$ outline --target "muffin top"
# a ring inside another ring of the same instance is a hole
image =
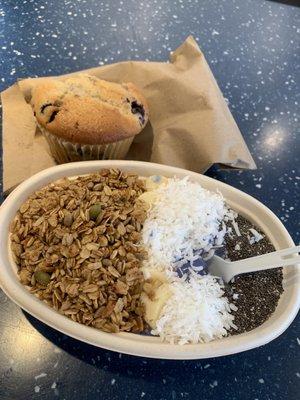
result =
[[[52,134],[67,141],[83,144],[98,144],[109,143],[125,139],[136,135],[143,129],[148,120],[148,106],[146,100],[137,87],[131,83],[125,83],[119,84],[102,80],[86,74],[78,74],[63,81],[52,79],[47,79],[33,88],[31,102],[38,124]]]

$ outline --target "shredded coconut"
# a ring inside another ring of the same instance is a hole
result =
[[[203,276],[192,274],[187,282],[179,279],[172,282],[171,287],[173,294],[166,303],[163,308],[160,317],[156,323],[156,329],[151,332],[154,334],[159,335],[162,339],[171,343],[177,343],[181,345],[188,343],[208,342],[212,340],[221,338],[227,335],[227,329],[236,328],[233,322],[234,318],[230,313],[233,307],[223,295],[224,293],[221,286],[215,278],[209,275]]]
[[[237,310],[224,295],[223,287],[218,280],[210,275],[199,276],[199,272],[204,268],[201,262],[213,256],[215,249],[222,245],[227,231],[225,222],[235,220],[236,212],[228,209],[221,194],[211,192],[203,188],[199,184],[190,182],[188,178],[180,179],[174,178],[163,182],[159,186],[151,184],[150,195],[144,196],[144,201],[148,202],[147,217],[142,229],[142,240],[148,255],[143,266],[145,277],[155,271],[163,272],[169,282],[166,286],[171,293],[166,299],[154,321],[154,329],[152,333],[171,343],[176,343],[180,344],[206,342],[226,336],[228,330],[235,327],[231,310]],[[182,272],[181,268],[188,265],[188,271]],[[235,231],[239,233],[238,227],[233,224]],[[160,303],[158,299],[155,310]],[[178,276],[180,270],[183,275]]]
[[[241,235],[237,222],[234,220],[232,220],[232,224],[234,229],[237,236],[241,236]]]
[[[248,230],[252,233],[253,237],[254,238],[250,238],[254,240],[254,242],[258,242],[264,238],[265,237],[258,232],[258,231],[253,228],[251,228]]]
[[[39,393],[40,391],[40,386],[36,385],[34,388],[35,393]]]
[[[48,375],[46,373],[42,372],[41,374],[37,375],[34,377],[36,381],[37,380],[41,378],[45,377]]]
[[[153,268],[171,273],[183,264],[188,263],[192,266],[195,261],[200,258],[207,258],[212,256],[214,251],[214,247],[222,244],[226,230],[225,226],[220,229],[221,223],[228,210],[221,195],[214,193],[202,188],[200,184],[191,182],[186,178],[182,179],[172,178],[154,190],[155,194],[153,202],[150,206],[143,228],[143,243],[147,249],[148,253],[147,266]]]

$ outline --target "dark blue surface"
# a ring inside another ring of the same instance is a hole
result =
[[[262,201],[279,216],[297,243],[299,243],[299,158],[300,148],[298,115],[299,105],[299,8],[275,2],[242,0],[208,1],[185,0],[127,1],[7,1],[0,3],[1,90],[23,77],[64,73],[126,59],[166,60],[170,51],[176,48],[189,34],[193,34],[203,50],[235,118],[258,165],[258,171],[222,171],[214,166],[208,174],[241,189]],[[230,357],[197,361],[176,362],[144,359],[112,353],[84,344],[60,334],[25,314],[0,291],[0,400],[29,399],[160,399],[269,400],[295,400],[299,398],[300,386],[299,352],[300,348],[299,317],[282,336],[264,347]]]

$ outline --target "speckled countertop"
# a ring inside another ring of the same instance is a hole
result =
[[[60,74],[120,60],[166,60],[170,51],[176,48],[189,34],[193,34],[203,50],[235,118],[258,165],[257,171],[222,171],[214,167],[207,174],[241,189],[262,201],[280,217],[295,241],[299,244],[299,155],[300,151],[299,128],[299,27],[300,9],[285,3],[253,0],[219,0],[104,1],[91,0],[55,1],[8,0],[0,2],[0,9],[1,91],[19,78],[40,75]],[[297,400],[300,389],[300,371],[299,358],[300,348],[299,317],[283,335],[264,347],[241,354],[217,359],[175,362],[143,359],[114,353],[83,344],[54,331],[22,311],[0,291],[0,398],[4,400],[27,399],[148,399],[154,400],[197,399],[236,400]]]

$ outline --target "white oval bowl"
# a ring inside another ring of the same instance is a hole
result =
[[[17,267],[12,258],[9,248],[9,226],[21,204],[34,192],[47,184],[65,176],[73,176],[91,173],[103,168],[119,168],[125,171],[133,172],[141,176],[160,175],[168,177],[176,176],[181,178],[187,176],[192,180],[199,183],[205,188],[213,191],[220,190],[229,205],[262,229],[272,242],[276,249],[283,249],[294,245],[293,240],[279,219],[264,205],[252,197],[228,185],[203,175],[177,168],[152,163],[129,161],[111,160],[107,161],[92,161],[64,164],[47,169],[33,176],[21,184],[9,195],[0,208],[0,283],[3,290],[11,300],[39,320],[65,334],[82,341],[102,348],[138,356],[167,359],[199,359],[222,356],[242,352],[266,344],[277,337],[285,331],[294,319],[299,309],[300,301],[300,265],[283,269],[284,278],[283,282],[284,290],[276,310],[268,320],[259,327],[249,332],[203,344],[175,345],[161,342],[160,338],[129,333],[110,334],[75,322],[55,311],[30,293],[19,281],[17,274]]]

